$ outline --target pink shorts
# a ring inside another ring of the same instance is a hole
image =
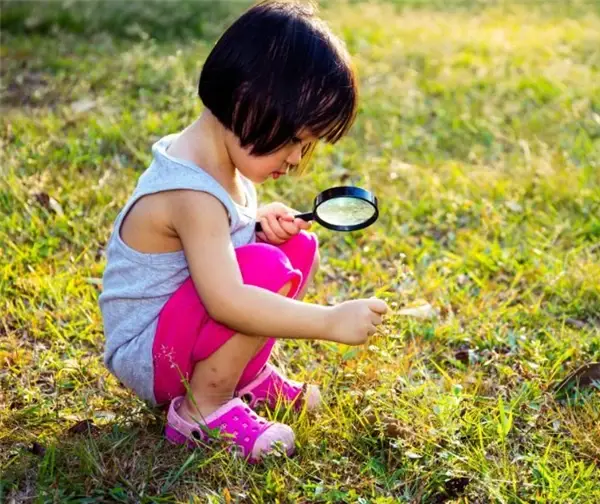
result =
[[[189,381],[196,362],[206,359],[228,341],[236,331],[212,319],[205,309],[192,281],[189,277],[169,299],[161,311],[153,344],[154,392],[157,404],[163,404],[185,393],[184,380]],[[244,283],[278,293],[289,281],[292,287],[286,296],[294,298],[305,284],[308,278],[317,253],[318,243],[315,234],[303,231],[280,246],[261,243],[255,243],[240,247],[235,250]],[[238,387],[242,387],[253,379],[268,360],[275,341],[272,337],[248,364],[242,375]]]

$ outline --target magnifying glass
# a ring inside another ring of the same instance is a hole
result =
[[[336,231],[353,231],[365,228],[375,222],[379,215],[377,199],[370,191],[354,186],[341,186],[328,189],[318,194],[313,203],[313,211],[296,215],[294,217],[309,221],[315,220],[325,228]],[[256,232],[262,231],[261,223],[256,222]]]

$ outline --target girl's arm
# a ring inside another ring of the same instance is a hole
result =
[[[332,308],[300,302],[255,286],[244,284],[230,237],[227,210],[215,197],[207,193],[183,190],[174,195],[171,216],[172,227],[181,240],[194,284],[210,316],[214,319],[244,334],[262,336],[276,336],[282,338],[307,339],[329,339]]]

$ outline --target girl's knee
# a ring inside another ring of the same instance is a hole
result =
[[[285,250],[287,254],[297,254],[305,256],[314,255],[318,250],[318,239],[315,233],[302,230],[300,233],[291,238],[291,239],[280,247]]]
[[[256,243],[235,249],[241,273],[245,284],[256,286],[288,296],[295,296],[303,277],[302,272],[294,267],[285,253],[279,248],[272,245],[261,243]]]

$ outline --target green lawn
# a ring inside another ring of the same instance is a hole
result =
[[[600,396],[598,387],[573,389],[558,397],[554,385],[583,363],[600,361],[600,9],[595,2],[498,3],[458,1],[368,4],[330,0],[321,13],[348,44],[357,66],[362,88],[359,116],[349,136],[334,147],[321,146],[310,173],[301,180],[271,181],[258,189],[263,201],[278,199],[305,210],[318,190],[344,182],[372,189],[381,201],[381,220],[363,232],[344,234],[318,229],[324,265],[308,300],[324,304],[377,293],[395,307],[382,330],[364,348],[291,341],[279,345],[274,359],[291,377],[320,383],[327,406],[315,416],[270,412],[264,414],[288,422],[297,432],[298,455],[291,459],[274,458],[252,468],[218,450],[193,452],[169,446],[162,438],[163,417],[120,386],[102,365],[103,335],[97,300],[111,223],[150,159],[150,145],[161,135],[181,129],[201,112],[194,90],[201,64],[222,26],[243,9],[248,2],[115,3],[2,3],[2,88],[0,192],[0,502],[151,502],[596,503],[600,502]],[[399,310],[430,303],[427,319],[405,316]]]

